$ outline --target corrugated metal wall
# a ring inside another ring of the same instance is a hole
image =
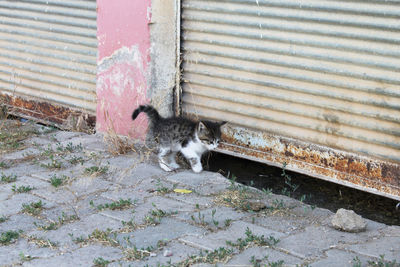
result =
[[[80,109],[90,114],[94,114],[96,110],[96,66],[97,48],[96,1],[64,0],[14,0],[8,1],[2,0],[0,4],[0,92],[66,106]]]
[[[182,0],[182,49],[183,53],[182,76],[182,108],[184,113],[210,118],[227,120],[238,125],[329,147],[363,154],[394,162],[400,162],[400,2],[396,1],[257,0],[204,1],[194,0]]]

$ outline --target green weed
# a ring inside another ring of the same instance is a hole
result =
[[[247,248],[254,245],[261,246],[265,246],[272,247],[277,244],[280,240],[273,237],[274,236],[270,236],[266,239],[264,235],[258,236],[252,233],[252,232],[248,227],[245,232],[246,237],[244,238],[240,238],[235,242],[230,241],[226,241],[227,245],[237,248],[241,251],[242,251]]]
[[[120,210],[128,208],[132,206],[133,204],[131,200],[132,199],[122,199],[122,198],[117,201],[115,201],[111,203],[101,204],[97,206],[97,209],[100,210],[108,209],[113,210]],[[93,202],[91,202],[93,205],[94,206]]]
[[[22,204],[22,208],[21,212],[26,213],[30,215],[39,215],[43,209],[43,204],[41,200],[37,202],[33,202],[28,204],[26,203]]]
[[[15,182],[17,180],[17,176],[13,174],[7,175],[6,175],[3,173],[2,172],[1,179],[1,183],[8,183]]]
[[[104,267],[108,265],[110,263],[112,263],[110,261],[106,260],[101,257],[99,257],[93,260],[93,262],[94,266],[97,267]]]
[[[22,186],[16,187],[15,183],[12,187],[12,191],[16,193],[25,193],[30,191],[36,188],[33,187],[27,186]]]
[[[2,223],[6,221],[7,220],[9,219],[5,216],[0,216],[0,223]]]
[[[390,261],[385,260],[384,255],[380,255],[380,258],[376,261],[367,261],[368,265],[368,266],[375,267],[400,267],[400,263],[397,263],[396,260]]]
[[[19,238],[20,234],[21,231],[17,232],[18,231],[9,231],[5,232],[2,232],[0,235],[0,244],[5,245],[7,245],[11,243],[15,242],[15,240]]]
[[[199,255],[194,255],[190,257],[184,261],[179,263],[178,266],[189,266],[200,263],[216,264],[220,262],[225,263],[233,256],[234,252],[232,249],[228,249],[224,247],[219,248],[212,251],[200,251]]]
[[[108,167],[106,166],[99,167],[97,166],[90,166],[92,167],[85,168],[85,171],[83,171],[87,174],[94,175],[98,175],[107,173],[108,169]]]
[[[50,161],[49,163],[41,163],[40,166],[44,168],[51,169],[61,169],[63,166],[62,162],[55,158],[54,155],[50,155],[49,157]]]
[[[61,175],[59,178],[55,173],[50,179],[50,184],[55,187],[60,187],[58,186],[64,185],[70,181],[71,179],[71,178],[65,175]]]

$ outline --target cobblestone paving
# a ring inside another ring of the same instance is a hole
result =
[[[19,133],[26,131],[30,134],[17,139],[3,132],[0,141],[0,235],[0,266],[226,266],[381,266],[384,262],[398,266],[393,261],[400,262],[400,227],[389,226],[368,220],[367,230],[362,233],[349,233],[337,231],[330,226],[331,212],[304,204],[299,201],[236,184],[216,173],[206,172],[196,174],[187,169],[171,173],[164,172],[157,166],[154,156],[138,151],[116,156],[112,154],[100,135],[60,131],[37,125],[17,125]]]

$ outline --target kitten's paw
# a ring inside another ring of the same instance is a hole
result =
[[[160,161],[159,164],[159,165],[161,168],[162,169],[165,171],[170,172],[174,170],[174,169],[169,166],[165,163]]]
[[[169,167],[173,169],[174,170],[181,168],[180,167],[180,165],[176,163],[173,162],[169,164]]]
[[[192,169],[195,173],[199,173],[203,170],[202,165],[199,164],[197,165],[192,166]]]

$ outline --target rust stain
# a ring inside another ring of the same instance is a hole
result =
[[[82,117],[90,128],[94,128],[96,121],[96,117],[90,114],[87,114],[81,111],[70,108],[52,103],[24,98],[19,96],[12,96],[5,94],[0,93],[0,104],[4,104],[9,107],[9,113],[13,115],[35,119],[40,122],[55,124],[61,128],[68,128],[69,123],[68,122],[71,118],[75,118]]]
[[[344,184],[356,188],[400,200],[400,164],[396,162],[390,162],[334,149],[328,147],[312,144],[289,138],[262,133],[239,127],[228,127],[223,132],[223,141],[220,147],[221,152],[226,151],[237,155],[251,158],[268,163],[280,166],[286,161],[288,170],[289,169],[334,182]]]

